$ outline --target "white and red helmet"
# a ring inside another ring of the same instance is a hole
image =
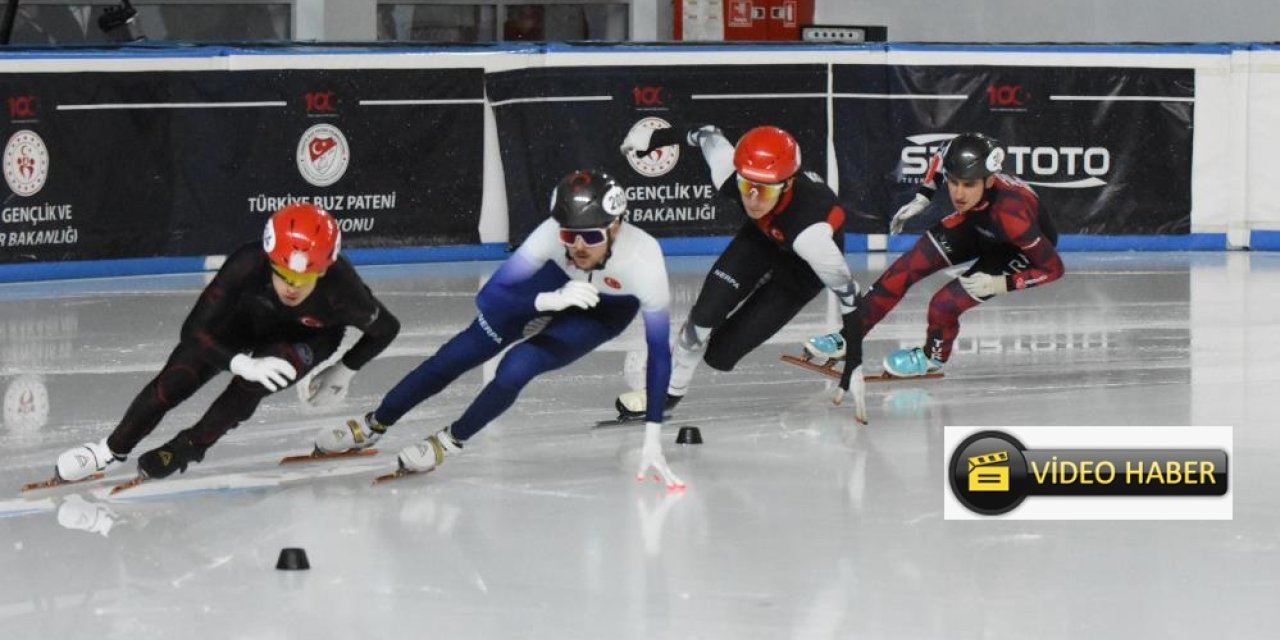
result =
[[[337,260],[341,243],[341,233],[335,218],[326,211],[315,205],[307,203],[295,203],[284,207],[271,216],[266,225],[263,235],[263,248],[274,265],[297,274],[322,273]]]

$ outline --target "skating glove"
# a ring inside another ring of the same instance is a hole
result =
[[[855,420],[863,425],[868,423],[865,393],[865,380],[862,367],[862,350],[863,336],[861,307],[857,307],[843,316],[841,334],[845,342],[845,363],[840,382],[832,402],[836,405],[841,405],[847,392],[851,394],[854,400]]]
[[[334,404],[345,397],[351,380],[356,373],[340,361],[314,374],[308,386],[307,402],[314,407],[322,407]]]
[[[686,142],[691,146],[700,147],[703,135],[711,135],[722,134],[721,130],[714,125],[707,124],[696,128],[690,129],[686,135]]]
[[[250,357],[244,354],[238,354],[230,360],[230,370],[233,374],[251,382],[256,382],[263,385],[267,390],[274,392],[285,387],[297,377],[296,369],[288,362],[280,358],[270,356],[259,358]]]
[[[559,289],[538,294],[535,299],[535,309],[540,312],[556,312],[571,307],[586,309],[594,307],[599,302],[599,293],[595,286],[587,282],[579,281],[569,281]]]
[[[978,272],[968,276],[961,276],[959,280],[964,289],[973,297],[979,299],[985,299],[998,294],[1002,294],[1008,292],[1007,281],[1005,275],[993,275],[982,272]]]
[[[680,490],[686,487],[685,483],[671,471],[662,452],[661,441],[661,424],[654,422],[646,422],[644,444],[641,452],[639,468],[636,475],[636,480],[643,480],[649,469],[653,469],[657,478],[665,482],[668,490]]]
[[[890,234],[898,234],[902,232],[907,221],[923,212],[930,203],[930,199],[921,194],[917,193],[911,201],[899,208],[890,221]]]

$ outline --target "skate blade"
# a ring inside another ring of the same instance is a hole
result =
[[[23,485],[21,491],[24,492],[67,485],[84,483],[100,479],[106,476],[104,472],[97,472],[85,478],[75,481],[66,481],[61,479],[56,476],[47,480],[28,483]]]
[[[837,361],[829,360],[822,364],[815,364],[811,358],[804,356],[795,356],[788,354],[782,354],[781,360],[808,370],[816,372],[830,377],[839,380],[843,373],[842,369],[836,368]],[[875,382],[898,381],[942,378],[946,375],[940,371],[931,372],[920,376],[903,377],[895,376],[885,371],[863,375],[866,382]]]
[[[620,415],[613,419],[597,421],[592,428],[597,428],[619,426],[636,422],[643,422],[647,419],[645,415],[631,416]],[[671,414],[664,414],[664,422],[671,419]]]
[[[116,485],[110,490],[109,495],[113,496],[127,490],[138,486],[147,480],[146,476],[139,475],[126,482]]]
[[[434,468],[428,471],[416,471],[403,468],[399,468],[392,472],[375,477],[371,484],[376,485],[411,476],[428,474],[435,470]]]
[[[869,381],[903,381],[929,379],[936,379],[945,377],[945,373],[940,371],[931,372],[918,376],[895,376],[886,371],[882,371],[868,376],[864,376],[864,380]]]
[[[350,449],[342,452],[330,453],[324,453],[317,451],[313,451],[307,454],[293,455],[282,458],[279,464],[288,464],[346,458],[365,457],[378,454],[378,450],[374,448],[366,449]]]

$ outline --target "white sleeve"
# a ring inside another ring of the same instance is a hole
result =
[[[735,172],[733,161],[734,147],[721,132],[717,131],[699,136],[699,145],[710,170],[712,182],[718,189],[722,187],[728,179],[732,177]]]
[[[667,310],[670,305],[670,292],[668,276],[665,266],[665,260],[659,244],[656,239],[648,237],[645,245],[640,253],[644,258],[636,262],[640,268],[636,269],[640,284],[636,289],[636,294],[642,311],[649,312]]]
[[[823,222],[809,226],[797,236],[792,246],[795,253],[808,263],[827,288],[836,293],[840,301],[841,313],[845,314],[854,309],[859,288],[857,283],[852,276],[843,254],[832,238],[833,230],[829,224]]]
[[[559,255],[564,250],[559,238],[559,225],[554,219],[548,218],[531,232],[515,253],[534,266],[539,267]]]

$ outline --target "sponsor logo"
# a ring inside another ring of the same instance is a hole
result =
[[[297,147],[296,158],[298,169],[305,180],[315,186],[322,187],[334,184],[343,176],[348,167],[350,159],[350,151],[348,143],[341,130],[331,124],[318,124],[309,128],[303,133]]]
[[[633,153],[626,154],[627,161],[636,172],[647,177],[658,177],[666,174],[672,170],[678,162],[680,155],[680,146],[678,143],[654,149],[644,156],[638,156]],[[631,129],[632,132],[641,129],[659,130],[672,128],[670,123],[661,118],[651,116],[642,119],[635,123]]]
[[[633,105],[636,107],[663,107],[667,106],[671,96],[670,90],[662,86],[635,86],[632,90]]]
[[[24,129],[16,132],[10,137],[4,149],[3,160],[3,168],[5,180],[10,189],[18,196],[29,197],[39,192],[45,184],[50,166],[50,159],[47,147],[40,136],[33,131]]]
[[[335,92],[329,91],[314,91],[305,94],[305,107],[308,114],[332,114],[336,113],[336,105]]]
[[[1108,184],[1104,178],[1111,172],[1112,160],[1110,151],[1105,147],[1063,146],[1029,146],[1007,145],[999,158],[994,153],[987,160],[988,167],[1003,165],[1005,169],[1029,185],[1047,188],[1078,189],[1099,187]],[[908,144],[903,147],[900,156],[900,182],[918,184],[927,173],[930,158],[944,148],[946,143],[957,135],[953,133],[915,135],[906,137]]]
[[[619,291],[622,287],[621,283],[616,279],[610,276],[606,276],[603,280],[606,285],[611,288]]]
[[[740,284],[734,277],[720,269],[715,269],[712,274],[723,280],[735,289],[740,289]]]
[[[479,313],[477,317],[477,322],[486,335],[497,344],[501,344],[503,342],[502,338],[497,331],[493,329],[485,317],[483,313]]]
[[[324,326],[322,322],[316,318],[312,316],[304,316],[299,318],[299,322],[305,326],[312,328],[320,328]]]
[[[27,119],[32,119],[36,117],[35,96],[12,96],[7,99],[10,118],[14,120]]]
[[[989,109],[993,111],[1020,112],[1028,111],[1027,105],[1033,100],[1031,92],[1019,84],[993,84],[987,86],[986,95]]]

